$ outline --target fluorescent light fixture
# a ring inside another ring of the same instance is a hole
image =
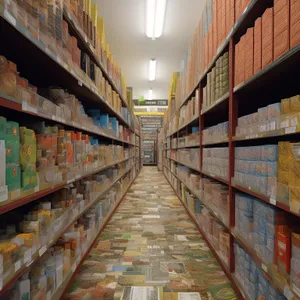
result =
[[[147,17],[146,30],[146,34],[148,37],[153,39],[158,38],[162,35],[163,31],[166,9],[167,0],[146,0],[147,2]]]
[[[150,88],[148,95],[148,100],[152,100],[153,92],[152,88],[151,90]]]
[[[156,61],[155,59],[151,59],[149,65],[149,81],[154,81],[156,78]]]

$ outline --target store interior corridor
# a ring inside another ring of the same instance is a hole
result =
[[[139,300],[179,300],[238,299],[229,280],[218,263],[213,254],[164,176],[156,167],[143,167],[139,175],[100,236],[84,262],[80,267],[63,299],[106,299]]]

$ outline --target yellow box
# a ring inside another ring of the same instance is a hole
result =
[[[296,96],[290,98],[289,105],[291,113],[292,112],[300,112],[300,95],[296,95]]]
[[[98,5],[96,4],[92,4],[92,8],[91,17],[93,24],[96,28],[97,30],[98,21],[97,23],[98,15]]]
[[[299,213],[300,211],[300,187],[298,186],[290,186],[289,192],[290,191],[289,197],[290,205],[290,209],[294,212]]]
[[[281,114],[285,114],[290,112],[290,98],[285,98],[287,99],[282,99],[281,102]]]

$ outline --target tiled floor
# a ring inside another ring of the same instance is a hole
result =
[[[144,167],[116,212],[110,221],[79,271],[65,299],[87,299],[162,300],[237,299],[228,279],[219,265],[197,229],[161,172],[158,172],[156,167]]]

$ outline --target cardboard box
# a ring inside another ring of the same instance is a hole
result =
[[[281,56],[289,50],[290,44],[289,46],[290,41],[289,34],[289,22],[290,18],[289,11],[289,1],[291,0],[275,0],[274,3],[274,60],[275,60]]]
[[[263,19],[259,18],[255,21],[254,34],[254,61],[253,72],[254,74],[261,70],[262,68],[262,20]]]
[[[290,48],[292,48],[300,44],[300,0],[290,0]]]
[[[246,80],[253,76],[254,72],[253,73],[254,55],[254,28],[248,28],[246,35],[245,44],[245,80]]]
[[[273,8],[267,8],[265,12],[262,17],[262,68],[264,68],[273,62],[274,54],[274,37],[273,16]]]

